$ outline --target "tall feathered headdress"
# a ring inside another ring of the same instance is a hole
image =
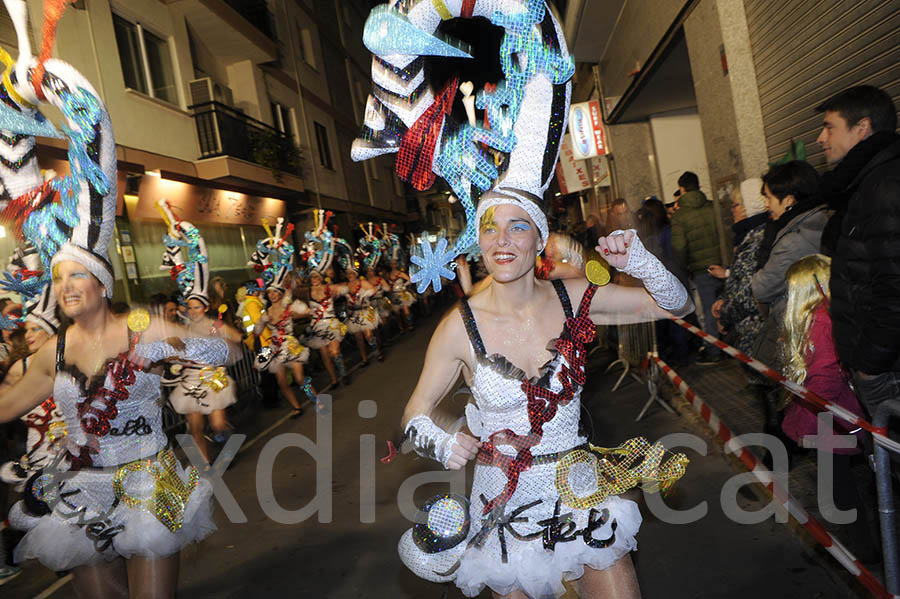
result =
[[[373,268],[377,268],[381,258],[382,246],[382,241],[377,235],[379,228],[371,222],[359,225],[365,235],[360,240],[356,251],[357,259],[364,269]]]
[[[50,286],[42,283],[41,261],[37,251],[31,243],[26,243],[24,247],[17,248],[10,258],[4,275],[5,279],[0,285],[5,290],[19,294],[25,306],[23,321],[37,324],[51,336],[56,334],[60,324],[56,312],[57,305],[55,297]]]
[[[328,222],[333,214],[332,212],[323,210],[314,210],[314,227],[312,231],[307,231],[304,236],[305,242],[302,257],[307,261],[310,271],[319,273],[324,276],[328,269],[336,265],[343,269],[347,268],[352,258],[352,249],[346,241],[334,235],[332,231],[328,229]]]
[[[267,233],[267,237],[259,241],[255,250],[248,264],[256,269],[265,283],[267,289],[271,288],[282,292],[286,292],[286,282],[287,276],[294,268],[294,246],[288,240],[294,228],[291,222],[285,228],[283,217],[278,217],[274,233],[270,228],[267,219],[263,218],[262,223]]]
[[[208,253],[205,241],[196,227],[187,221],[179,220],[172,212],[165,198],[158,200],[157,205],[168,227],[168,232],[163,238],[163,243],[166,247],[160,269],[169,271],[172,278],[176,281],[183,302],[194,299],[209,307],[208,287],[210,278],[209,274]]]
[[[479,214],[500,203],[521,206],[535,223],[545,245],[549,231],[541,200],[552,178],[567,118],[574,64],[568,53],[560,25],[543,0],[482,0],[478,2],[435,0],[431,2],[394,2],[374,7],[364,27],[363,42],[373,54],[372,69],[373,90],[367,102],[363,131],[350,150],[353,161],[396,152],[395,170],[400,178],[419,190],[429,189],[438,175],[448,183],[466,213],[467,226],[451,248],[444,237],[433,247],[423,239],[420,254],[411,258],[419,268],[411,275],[421,293],[431,283],[439,290],[441,277],[454,278],[451,261],[476,243]],[[465,45],[437,33],[442,20],[484,18],[505,31],[498,55],[504,79],[477,91],[471,83],[452,78],[439,89],[433,89],[425,74],[428,56],[471,58]],[[468,119],[460,123],[451,113],[458,91]]]
[[[13,223],[17,235],[29,240],[40,259],[42,270],[39,281],[44,287],[49,283],[52,266],[64,260],[75,261],[87,268],[101,283],[108,298],[113,295],[114,275],[107,253],[115,225],[117,160],[111,123],[105,107],[91,84],[69,64],[50,58],[56,27],[67,0],[45,0],[43,36],[40,57],[32,56],[27,31],[27,8],[24,0],[3,0],[17,32],[19,55],[15,62],[3,51],[0,56],[6,67],[0,86],[0,179],[3,189],[0,219]],[[51,104],[62,112],[64,120],[63,132],[69,143],[68,156],[71,174],[43,181],[35,155],[35,135],[62,137],[37,109],[42,103]]]

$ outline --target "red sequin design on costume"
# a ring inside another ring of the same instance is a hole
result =
[[[435,98],[433,102],[408,130],[401,142],[395,166],[395,170],[400,179],[408,182],[418,190],[423,191],[431,187],[435,180],[436,175],[433,171],[433,158],[441,132],[445,116],[450,113],[459,82],[458,78],[452,78]]]
[[[281,347],[288,335],[288,330],[289,326],[292,321],[292,314],[289,309],[285,309],[279,320],[271,325],[274,330],[274,334],[270,339],[276,346]]]
[[[45,439],[46,433],[49,429],[53,414],[56,408],[52,395],[39,406],[43,410],[43,414],[39,414],[32,412],[25,415],[23,419],[27,427],[39,433],[40,438],[35,446],[41,445]]]
[[[567,364],[563,363],[557,376],[562,386],[561,392],[557,393],[526,380],[522,380],[522,389],[526,394],[531,431],[526,435],[519,435],[508,428],[491,434],[489,442],[484,443],[478,455],[479,463],[497,466],[506,474],[507,483],[503,491],[484,505],[483,514],[488,515],[498,504],[507,502],[516,490],[520,474],[530,468],[534,457],[531,450],[541,442],[543,434],[543,426],[556,416],[559,406],[568,404],[585,381],[584,367],[586,356],[585,344],[590,343],[596,336],[596,327],[588,316],[591,302],[597,287],[589,284],[582,298],[576,317],[566,319],[564,331],[553,347],[566,358]],[[510,445],[517,450],[515,459],[497,450],[497,445]]]
[[[356,291],[351,291],[348,285],[348,304],[351,309],[356,309],[358,305],[358,295],[362,288],[361,282],[358,282],[358,285]]]
[[[127,400],[129,396],[128,387],[134,384],[136,379],[135,372],[140,367],[128,359],[128,351],[119,355],[117,359],[108,365],[103,382],[94,388],[89,388],[87,398],[77,404],[77,412],[84,432],[95,437],[107,436],[111,428],[110,422],[118,416],[118,402]],[[98,453],[98,448],[91,445],[81,446],[78,456],[71,454],[72,470],[94,466],[91,454]],[[106,388],[105,378],[112,378],[113,384],[112,390]]]
[[[22,237],[22,228],[25,221],[32,212],[49,204],[59,201],[60,195],[52,186],[52,181],[48,180],[15,199],[10,201],[0,214],[0,219],[6,222],[13,221],[17,235]]]
[[[170,277],[174,280],[176,280],[178,275],[185,270],[186,266],[182,263],[183,264],[177,264],[170,268]]]
[[[323,319],[331,303],[331,290],[329,285],[325,285],[325,293],[321,301],[318,302],[319,306],[313,313],[313,321],[318,322]]]

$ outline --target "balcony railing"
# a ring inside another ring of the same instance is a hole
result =
[[[202,158],[229,156],[258,164],[272,169],[277,180],[279,171],[293,175],[300,175],[300,158],[299,151],[292,139],[267,124],[252,118],[232,108],[217,102],[207,102],[190,106],[196,126]]]
[[[272,16],[268,9],[267,4],[265,0],[225,0],[226,3],[242,16],[257,29],[271,39],[274,39],[274,30],[272,20]]]

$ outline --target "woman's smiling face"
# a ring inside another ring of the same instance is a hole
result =
[[[65,315],[72,318],[88,313],[103,305],[105,301],[103,288],[101,284],[86,267],[77,262],[65,260],[55,265],[53,269],[53,288],[58,304]]]
[[[487,210],[480,221],[479,241],[485,265],[489,273],[499,282],[511,281],[533,271],[541,240],[537,228],[525,210],[517,206],[508,204],[500,204]]]

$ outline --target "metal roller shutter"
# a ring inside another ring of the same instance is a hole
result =
[[[807,160],[818,168],[825,164],[824,154],[814,141],[820,132],[821,116],[813,109],[825,99],[841,90],[854,85],[869,84],[885,90],[892,96],[896,105],[900,105],[900,2],[886,0],[744,0],[754,59],[769,159],[776,160],[785,154],[793,138],[807,144]]]

